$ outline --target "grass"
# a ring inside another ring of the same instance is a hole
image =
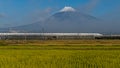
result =
[[[0,44],[6,44],[4,45],[9,44],[16,44],[14,45],[19,44],[30,44],[28,45],[33,44],[31,45],[36,44],[40,45],[41,43],[41,45],[48,44],[46,45],[50,44],[48,45],[53,44],[51,45],[55,44],[56,45],[61,44],[65,45],[66,44],[71,44],[69,45],[74,44],[120,44],[120,40],[40,40],[42,41],[38,40],[26,40],[28,41],[22,40],[4,40],[2,41],[1,39]]]
[[[68,41],[66,43],[70,42],[69,43],[69,44],[64,44],[65,41],[47,41],[43,43],[40,44],[41,41],[36,41],[38,42],[36,43],[41,45],[36,45],[34,40],[33,43],[33,45],[30,41],[28,42],[27,40],[27,44],[20,43],[19,45],[17,44],[12,44],[14,43],[8,44],[8,41],[1,41],[0,46],[0,68],[120,68],[120,42],[117,42],[120,40],[110,40],[102,41],[98,40],[92,41],[94,40],[87,41],[83,40],[79,40],[81,41],[76,41],[72,43],[74,44],[69,45],[73,42]],[[56,44],[51,44],[52,42],[55,43],[62,43],[58,45]],[[98,42],[106,42],[104,43],[98,44]],[[90,42],[91,41],[95,42],[97,43],[94,43]],[[49,43],[47,45],[47,42],[51,42]],[[87,46],[88,42],[89,42],[89,46],[88,44]],[[85,41],[84,42],[80,42],[83,41]],[[87,42],[86,44],[85,42]],[[111,41],[113,42],[110,42]],[[113,44],[114,43],[116,44]]]

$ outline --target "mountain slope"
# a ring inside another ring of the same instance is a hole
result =
[[[94,32],[94,28],[92,27],[95,27],[97,25],[97,21],[100,21],[98,19],[92,16],[85,14],[83,14],[79,12],[73,12],[70,11],[66,12],[60,12],[53,15],[45,21],[44,28],[45,28],[47,32]]]
[[[38,23],[34,23],[26,25],[13,27],[6,28],[2,28],[1,27],[0,32],[21,32],[19,33],[24,32],[31,32],[29,33],[34,32],[41,32],[42,27],[41,26],[41,22],[36,22]]]

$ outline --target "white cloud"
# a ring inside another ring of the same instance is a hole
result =
[[[0,13],[0,18],[6,17],[6,14],[2,13]]]
[[[42,10],[38,9],[34,10],[26,15],[26,17],[24,21],[27,23],[25,24],[28,24],[38,22],[43,21],[50,16],[52,9],[51,8],[47,8]]]
[[[81,8],[84,12],[90,12],[91,11],[99,4],[100,0],[88,0],[90,1]]]

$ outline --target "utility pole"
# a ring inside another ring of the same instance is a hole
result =
[[[24,34],[23,36],[24,38],[24,43],[26,43],[27,37],[26,33],[28,32],[24,31],[23,30]]]
[[[45,40],[44,33],[44,27],[42,27],[42,30],[43,40]]]

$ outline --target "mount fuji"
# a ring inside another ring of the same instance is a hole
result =
[[[46,32],[71,32],[69,33],[74,32],[94,32],[95,30],[96,24],[97,26],[97,21],[99,21],[96,17],[89,15],[81,13],[77,11],[71,7],[66,7],[64,8],[57,13],[53,15],[47,19],[46,20],[44,25]]]
[[[46,20],[41,22],[37,22],[32,24],[21,26],[15,27],[11,27],[12,31],[8,28],[3,29],[5,33],[6,32],[10,32],[14,31],[15,32],[43,32],[43,31],[47,33],[48,32],[53,33],[51,32],[60,33],[66,32],[64,33],[69,33],[76,32],[74,33],[81,32],[79,33],[83,32],[87,32],[85,33],[92,32],[100,32],[98,33],[102,32],[100,31],[102,24],[100,27],[100,20],[93,16],[86,14],[78,12],[78,11],[71,7],[65,7],[56,13],[47,18]]]

